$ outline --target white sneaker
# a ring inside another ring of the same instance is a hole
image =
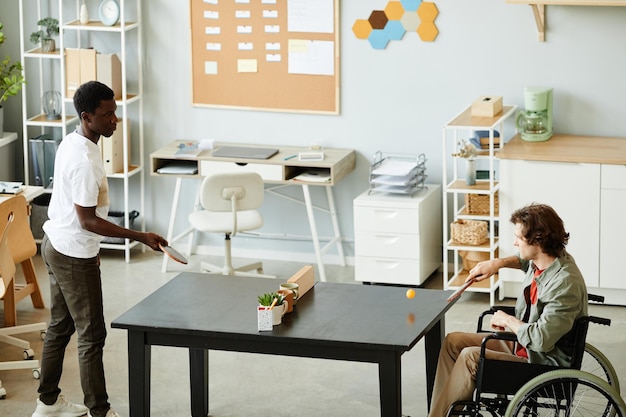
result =
[[[105,417],[122,417],[119,414],[112,409],[109,409]]]
[[[35,411],[32,415],[32,417],[77,417],[86,416],[89,410],[84,405],[74,404],[65,398],[61,393],[58,397],[54,405],[46,405],[37,398],[37,406]]]

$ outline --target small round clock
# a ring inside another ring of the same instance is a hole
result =
[[[103,0],[99,7],[99,17],[102,23],[107,26],[111,26],[115,25],[118,21],[120,16],[120,6],[116,0]]]

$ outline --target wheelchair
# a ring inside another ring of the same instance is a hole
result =
[[[610,319],[591,316],[583,317],[576,320],[572,329],[558,341],[558,345],[572,354],[572,368],[564,368],[554,366],[486,359],[485,354],[489,341],[494,340],[517,341],[516,335],[509,332],[491,332],[483,328],[483,319],[499,310],[514,315],[514,306],[493,306],[479,316],[477,331],[487,333],[482,342],[473,401],[458,401],[452,405],[447,415],[452,416],[478,417],[482,416],[503,417],[523,416],[528,417],[546,417],[550,416],[585,417],[626,417],[626,405],[620,395],[618,377],[609,360],[596,348],[586,342],[588,323],[610,325]],[[604,302],[604,297],[589,294],[589,301]]]

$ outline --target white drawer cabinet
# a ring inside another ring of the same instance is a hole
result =
[[[355,257],[355,277],[356,281],[410,285],[421,285],[441,264],[442,242],[441,217],[441,190],[439,185],[428,184],[427,189],[418,192],[412,196],[365,192],[354,200]]]

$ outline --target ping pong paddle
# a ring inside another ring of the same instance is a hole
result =
[[[186,265],[188,262],[186,258],[176,250],[170,246],[167,246],[159,244],[160,249],[169,257],[175,261]]]
[[[468,281],[467,281],[459,288],[449,297],[448,296],[447,302],[453,301],[453,300],[457,298],[471,285],[475,282],[476,282],[474,278],[473,278]]]

